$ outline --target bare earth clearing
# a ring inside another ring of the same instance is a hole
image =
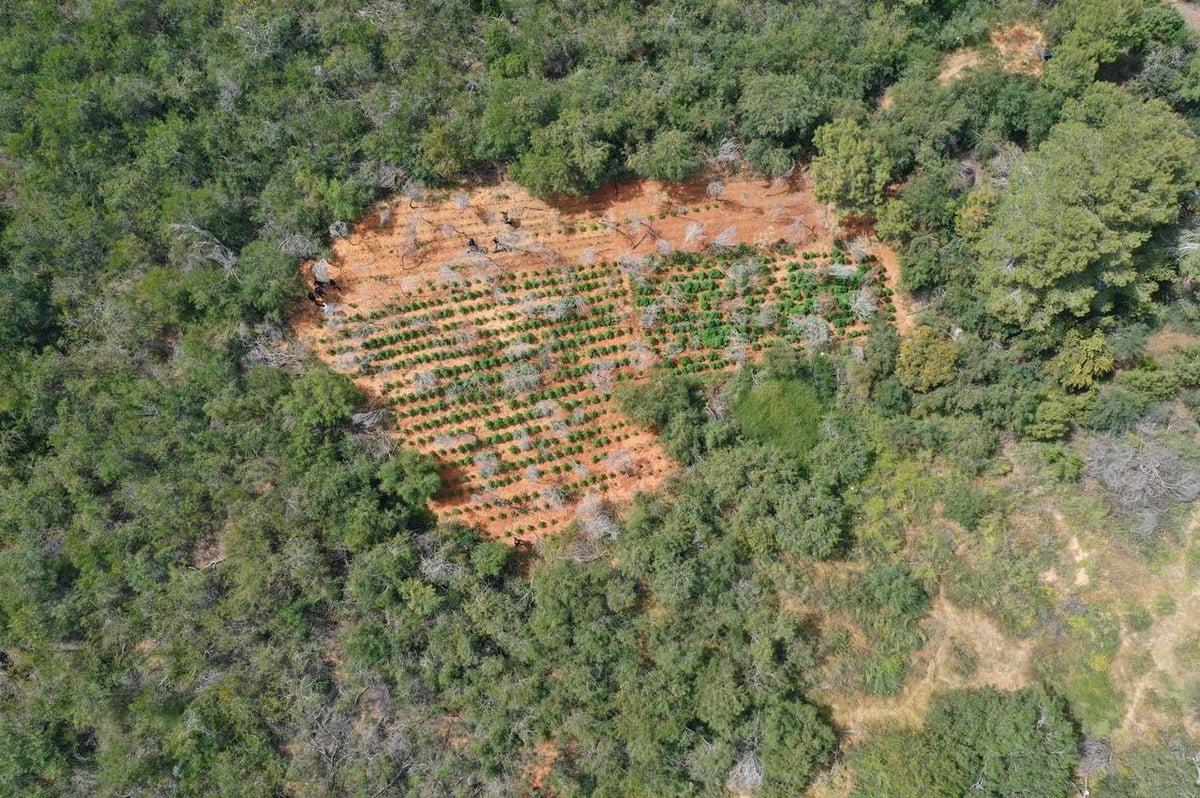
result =
[[[585,522],[604,516],[600,499],[623,505],[638,491],[653,490],[674,467],[652,433],[624,419],[612,394],[621,382],[640,379],[658,362],[685,373],[726,370],[755,357],[774,337],[800,344],[815,337],[854,334],[865,304],[891,311],[890,290],[873,285],[895,275],[868,268],[863,259],[879,246],[865,241],[854,255],[833,249],[833,213],[813,200],[806,175],[783,181],[735,178],[721,183],[700,180],[669,186],[650,181],[618,183],[588,197],[548,204],[510,183],[391,200],[336,243],[327,270],[337,283],[323,312],[313,308],[292,321],[298,337],[333,367],[391,406],[405,445],[439,458],[444,486],[433,502],[439,514],[479,526],[500,539],[535,539],[562,529],[576,517]]]
[[[1042,68],[1042,56],[1045,40],[1040,31],[1028,26],[1015,25],[1008,28],[994,31],[989,34],[989,46],[967,48],[948,54],[943,60],[937,77],[939,82],[948,83],[958,78],[968,69],[994,64],[1009,73],[1040,76]]]

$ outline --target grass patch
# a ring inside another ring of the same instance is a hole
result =
[[[788,456],[802,460],[817,441],[818,426],[823,413],[823,406],[815,391],[805,383],[788,380],[768,382],[744,392],[735,401],[733,408],[743,434],[747,438],[776,448]]]

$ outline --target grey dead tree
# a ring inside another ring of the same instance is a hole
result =
[[[406,170],[401,166],[384,162],[380,162],[378,169],[378,176],[377,183],[380,188],[387,190],[394,190],[399,186],[405,183],[407,176]]]
[[[992,185],[999,187],[1007,186],[1009,179],[1013,172],[1019,169],[1027,171],[1027,162],[1023,159],[1020,147],[1014,144],[1009,144],[1001,147],[995,156],[987,162],[987,174]]]
[[[413,388],[416,394],[420,394],[435,390],[440,382],[432,369],[417,372],[414,376],[413,381]]]
[[[803,316],[793,316],[788,319],[788,327],[802,337],[805,347],[810,351],[817,351],[829,342],[830,338],[828,323],[816,315],[811,314]]]
[[[716,159],[719,164],[728,169],[736,169],[741,159],[742,149],[740,142],[734,138],[727,138],[722,141],[719,146],[716,155]]]
[[[548,417],[565,415],[561,406],[555,399],[543,399],[536,404],[535,409],[538,415],[543,418]]]
[[[292,233],[282,237],[279,242],[279,250],[284,254],[294,257],[302,258],[309,257],[316,253],[318,249],[317,243],[306,236],[296,233]]]
[[[851,305],[851,310],[857,320],[864,323],[870,322],[874,318],[877,313],[878,305],[876,297],[873,290],[867,286],[861,286]]]
[[[218,106],[226,115],[234,115],[236,101],[241,95],[242,91],[239,85],[225,74],[220,74],[217,79],[220,89],[220,93],[218,101]]]
[[[512,397],[520,396],[536,390],[540,385],[541,379],[537,371],[528,363],[518,364],[504,372],[502,376],[502,388],[506,394]]]
[[[750,749],[743,752],[735,762],[726,779],[726,786],[731,792],[738,793],[755,792],[761,788],[764,780],[764,773],[761,761],[754,749]]]
[[[565,492],[559,486],[545,486],[539,493],[540,498],[552,509],[558,510],[563,508],[567,505],[568,498]]]
[[[264,330],[249,341],[242,359],[245,364],[284,369],[293,369],[302,365],[307,359],[305,348],[289,334],[277,328],[270,327]]]
[[[606,539],[614,539],[620,534],[620,526],[612,519],[609,509],[600,494],[594,491],[590,491],[577,506],[575,514],[581,530],[588,539],[597,542]]]
[[[732,407],[728,391],[724,388],[719,387],[708,391],[706,396],[705,411],[708,416],[715,420],[720,420],[726,418],[729,414]]]
[[[754,320],[755,325],[761,328],[770,328],[775,326],[778,322],[778,312],[774,302],[767,300],[760,305]]]
[[[409,179],[404,182],[400,190],[401,195],[409,199],[409,208],[415,208],[414,203],[424,200],[425,196],[425,186],[421,181]]]
[[[566,545],[563,550],[563,555],[567,558],[581,564],[593,562],[604,556],[604,550],[597,542],[584,535],[576,535]]]
[[[639,320],[639,326],[644,330],[650,330],[657,326],[659,322],[662,310],[662,306],[656,303],[652,303],[642,308]]]
[[[345,238],[349,236],[350,230],[348,223],[344,221],[335,221],[329,225],[328,231],[330,238],[335,239]]]
[[[642,284],[645,280],[654,270],[653,264],[645,256],[635,254],[631,252],[625,252],[617,257],[618,269],[636,283]]]
[[[351,416],[351,422],[354,427],[363,430],[375,430],[383,427],[386,423],[388,416],[386,408],[377,408],[372,410],[355,413]]]
[[[718,200],[725,194],[726,187],[723,181],[718,180],[714,180],[709,182],[706,188],[706,196],[711,199]]]
[[[854,278],[858,273],[858,267],[851,264],[830,264],[824,271],[825,276],[830,279],[838,281],[844,281]]]
[[[640,373],[645,372],[657,365],[659,358],[646,344],[639,341],[635,341],[627,344],[626,350],[632,357],[631,359],[636,370]]]
[[[611,393],[614,387],[614,378],[613,374],[615,367],[615,362],[609,359],[604,359],[592,363],[589,370],[589,375],[593,388],[597,391],[603,394],[607,394]]]
[[[523,359],[537,351],[537,347],[533,344],[523,341],[517,341],[504,348],[501,353],[506,357],[513,359]]]
[[[486,479],[495,476],[499,470],[499,461],[496,455],[491,452],[481,452],[473,458],[474,463],[478,471],[480,477]]]
[[[189,224],[172,224],[169,229],[188,250],[189,261],[195,260],[211,262],[221,267],[227,276],[236,277],[238,258],[234,252],[219,241],[214,234],[195,225]],[[192,265],[186,262],[185,266]]]
[[[636,474],[639,470],[639,466],[633,455],[626,451],[622,450],[614,450],[606,455],[604,462],[606,468],[610,473],[628,475]]]
[[[726,349],[728,357],[734,362],[740,365],[749,360],[749,345],[740,331],[735,329],[729,334]]]
[[[704,236],[705,228],[702,222],[692,221],[686,226],[682,247],[689,247],[693,245],[702,243]]]
[[[460,580],[465,572],[464,567],[447,559],[437,550],[422,554],[419,561],[420,574],[430,581],[440,584],[452,584]]]
[[[1160,532],[1174,506],[1200,499],[1200,476],[1195,465],[1186,461],[1162,441],[1162,431],[1146,426],[1139,427],[1135,441],[1109,434],[1095,438],[1088,447],[1087,473],[1101,485],[1113,506],[1131,522],[1131,531],[1138,542],[1147,542]]]

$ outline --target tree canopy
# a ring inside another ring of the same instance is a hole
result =
[[[1146,249],[1156,230],[1179,219],[1181,199],[1200,182],[1196,139],[1162,101],[1144,101],[1115,86],[1097,83],[1080,99],[1065,106],[1062,119],[1036,151],[1020,158],[1010,173],[1008,189],[999,196],[977,245],[990,309],[1005,321],[1035,331],[1045,331],[1061,319],[1078,319],[1143,306],[1170,275]]]

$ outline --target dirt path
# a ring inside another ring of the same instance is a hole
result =
[[[1200,3],[1192,2],[1176,2],[1169,3],[1183,18],[1188,28],[1195,32],[1200,33]]]
[[[913,312],[909,295],[900,288],[900,267],[897,254],[891,247],[881,242],[876,242],[873,246],[871,251],[883,267],[888,287],[892,290],[892,296],[894,307],[896,328],[900,335],[905,335],[914,327]]]
[[[1122,631],[1122,641],[1113,661],[1111,676],[1127,695],[1126,712],[1115,736],[1120,744],[1133,744],[1155,731],[1180,723],[1191,736],[1200,738],[1200,722],[1195,713],[1170,708],[1172,701],[1185,701],[1189,690],[1200,685],[1196,678],[1200,655],[1196,642],[1200,637],[1200,584],[1188,574],[1184,552],[1177,559],[1158,574],[1139,579],[1139,593],[1144,605],[1158,604],[1169,599],[1175,608],[1169,612],[1158,611],[1150,629],[1137,631],[1126,626]],[[1200,512],[1194,512],[1184,540],[1193,540],[1200,529]],[[1164,700],[1167,706],[1157,705]]]
[[[830,707],[834,723],[847,734],[843,745],[852,745],[866,733],[887,725],[917,726],[922,723],[932,697],[945,691],[990,686],[1007,691],[1020,689],[1032,683],[1032,657],[1035,641],[1016,639],[1003,632],[994,621],[978,611],[957,607],[943,597],[937,597],[923,625],[928,642],[913,658],[909,676],[900,695],[893,698],[871,698],[830,694],[813,696]],[[852,774],[839,761],[826,773],[816,779],[805,792],[806,798],[846,798],[852,787]],[[974,672],[966,676],[955,663],[960,654],[965,652],[975,661]]]
[[[924,623],[928,644],[914,655],[911,674],[901,694],[893,698],[871,698],[831,695],[819,696],[830,705],[835,723],[851,735],[892,723],[910,726],[920,725],[933,694],[949,690],[987,686],[1008,691],[1019,689],[1030,684],[1033,641],[1015,639],[1002,631],[994,621],[978,611],[960,608],[939,596]],[[973,674],[966,676],[955,667],[956,650],[970,654],[976,664]]]

